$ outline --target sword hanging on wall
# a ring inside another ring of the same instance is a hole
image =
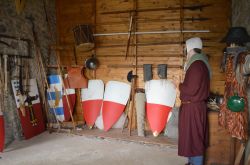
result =
[[[100,14],[118,14],[122,13],[137,12],[141,12],[154,11],[169,10],[179,10],[181,9],[194,11],[195,10],[199,10],[201,11],[206,7],[212,6],[212,4],[198,4],[199,5],[182,6],[184,7],[179,6],[175,7],[166,7],[160,8],[144,9],[133,9],[129,10],[117,11],[113,11],[103,12]]]

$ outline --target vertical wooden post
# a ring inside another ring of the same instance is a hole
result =
[[[133,91],[132,95],[133,99],[131,100],[133,100],[132,113],[132,129],[136,129],[136,109],[134,105],[135,105],[135,89],[136,89],[138,84],[136,83],[138,83],[137,79],[138,69],[138,56],[137,58],[138,48],[137,44],[138,40],[137,35],[134,35],[134,54],[135,66],[134,71],[135,69],[135,75],[137,75],[133,78],[134,80]],[[138,5],[138,0],[134,0],[134,11],[135,9],[134,16],[134,22],[133,27],[135,33],[137,30],[137,11],[136,13]]]
[[[71,118],[73,126],[74,131],[75,129],[75,123],[72,112],[74,111],[71,110],[71,106],[69,101],[68,94],[66,90],[64,82],[62,78],[62,73],[61,69],[60,65],[61,67],[60,62],[60,58],[57,52],[54,54],[56,55],[56,59],[58,67],[58,71],[60,75],[62,83],[62,85],[65,90],[66,101],[69,109],[69,111]]]
[[[235,138],[231,138],[230,149],[230,164],[233,165],[235,160],[235,153],[236,143]]]

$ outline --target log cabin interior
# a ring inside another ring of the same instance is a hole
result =
[[[0,104],[0,164],[65,164],[164,164],[175,165],[188,163],[188,159],[177,154],[180,149],[178,127],[180,111],[185,106],[179,85],[185,81],[187,59],[186,52],[186,41],[191,38],[198,37],[202,40],[202,51],[208,58],[211,70],[209,95],[206,100],[206,107],[208,135],[208,146],[204,151],[203,164],[210,165],[250,165],[249,118],[249,105],[250,91],[249,85],[250,63],[250,19],[249,15],[250,5],[250,0],[70,0],[6,0],[0,2],[0,79]]]

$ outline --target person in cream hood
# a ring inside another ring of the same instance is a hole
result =
[[[187,60],[184,67],[185,74],[184,81],[181,83],[179,85],[181,104],[179,115],[179,129],[178,152],[178,156],[183,156],[188,158],[188,164],[197,165],[203,165],[204,155],[205,151],[208,144],[208,131],[207,114],[207,110],[206,101],[209,95],[210,87],[211,68],[210,67],[207,56],[202,53],[202,40],[197,37],[186,40],[186,46]]]

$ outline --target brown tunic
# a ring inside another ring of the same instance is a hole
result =
[[[206,101],[209,95],[210,85],[209,73],[208,69],[206,65],[203,61],[199,60],[192,63],[188,69],[185,76],[184,82],[180,84],[179,88],[180,90],[180,98],[182,102],[180,109],[179,116],[179,134],[178,151],[178,155],[187,157],[203,155],[207,146],[208,142],[208,131],[207,114],[207,110]]]

